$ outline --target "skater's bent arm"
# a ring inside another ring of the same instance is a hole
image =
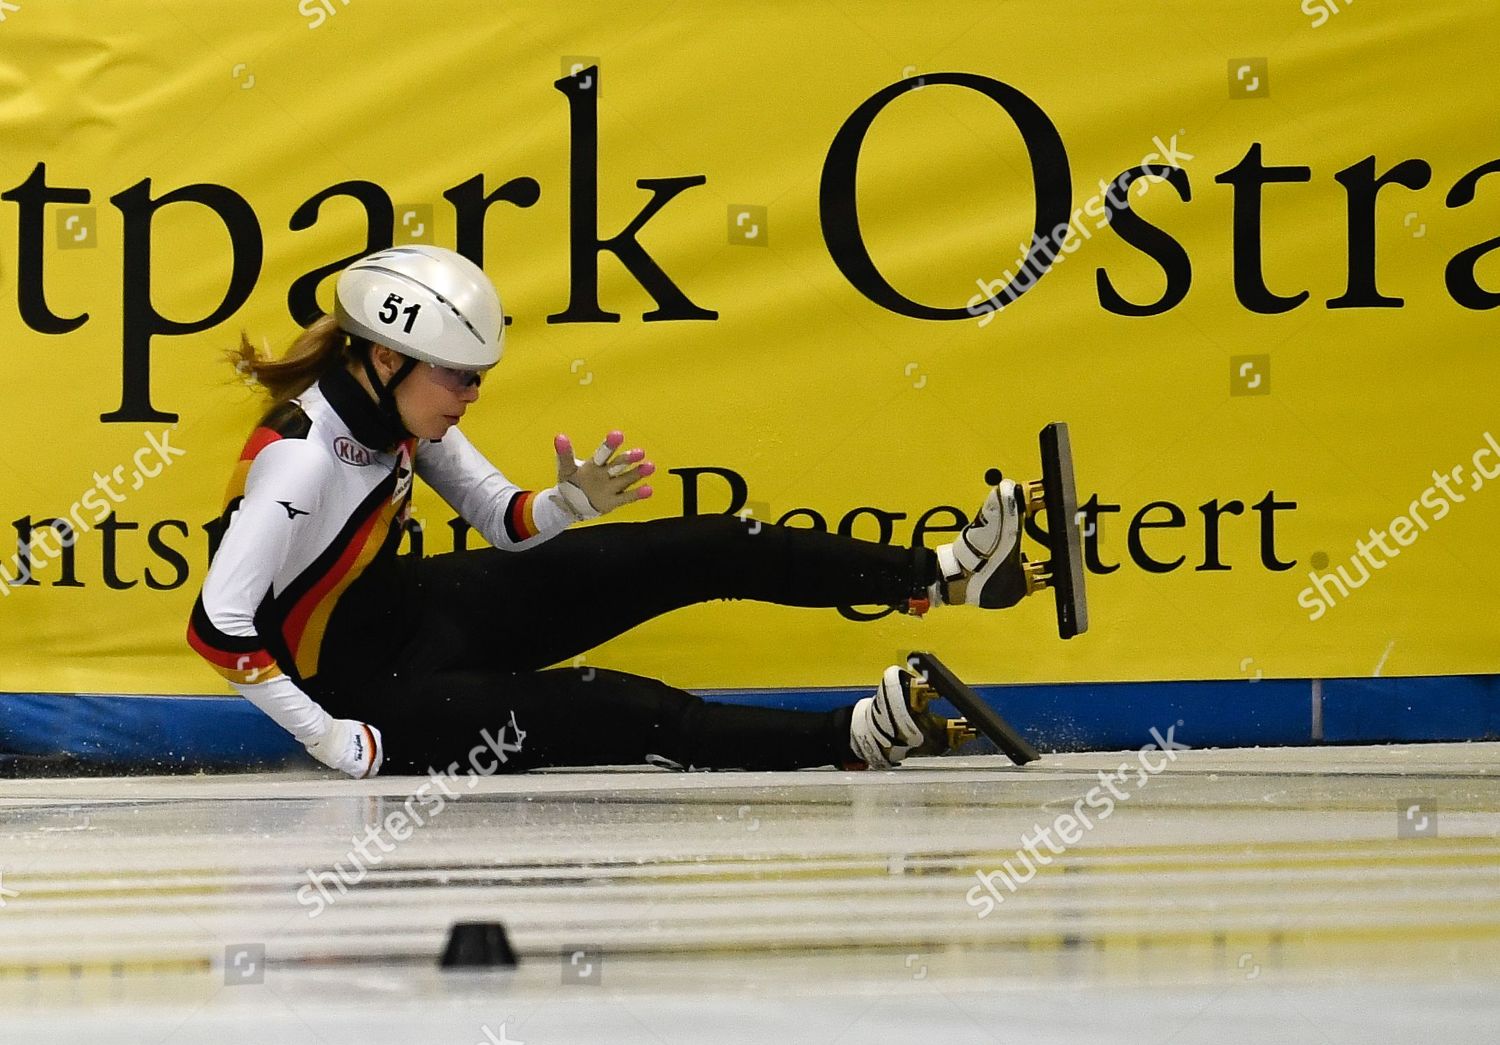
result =
[[[416,453],[416,471],[449,505],[496,548],[514,550],[535,546],[556,535],[576,520],[556,486],[539,492],[523,490],[497,469],[455,426],[438,442],[421,442]]]
[[[282,671],[255,627],[256,610],[271,591],[273,581],[300,544],[300,533],[319,510],[322,460],[315,447],[301,440],[285,440],[264,448],[251,466],[242,500],[231,517],[194,608],[188,634],[189,643],[244,696],[305,745],[317,742],[330,730],[331,717]]]

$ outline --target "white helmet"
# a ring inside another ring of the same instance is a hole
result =
[[[429,245],[396,246],[357,259],[338,276],[335,293],[335,314],[341,329],[421,361],[466,370],[488,370],[498,362],[503,351],[504,321],[501,303],[493,284],[480,267],[456,252]]]

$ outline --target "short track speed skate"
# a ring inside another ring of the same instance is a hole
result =
[[[954,540],[935,549],[940,580],[933,599],[947,605],[966,605],[989,609],[1007,609],[1050,588],[1054,596],[1059,635],[1066,640],[1087,631],[1088,619],[1084,585],[1083,548],[1067,424],[1058,422],[1047,425],[1040,434],[1041,479],[1019,482],[1005,477],[993,467],[984,476],[990,490],[984,502]],[[1032,560],[1021,546],[1027,525],[1052,552],[1046,561]],[[929,601],[916,599],[910,612],[924,613]],[[1034,517],[1046,513],[1046,531],[1041,531]]]
[[[1039,759],[1040,755],[1032,745],[972,689],[960,680],[933,653],[916,651],[907,656],[907,664],[917,676],[910,684],[912,707],[919,713],[926,712],[930,703],[938,697],[946,698],[965,716],[947,721],[947,742],[950,750],[981,734],[993,741],[1002,752],[1019,766]]]
[[[1054,593],[1058,631],[1061,638],[1068,639],[1086,632],[1088,625],[1082,538],[1068,427],[1063,421],[1045,425],[1039,434],[1042,480],[1015,484],[1027,519],[1045,511],[1047,519],[1046,535],[1051,557],[1048,561],[1034,561],[1021,554],[1020,561],[1027,596],[1049,587]],[[998,486],[1003,478],[998,469],[991,469],[984,478],[992,486]]]

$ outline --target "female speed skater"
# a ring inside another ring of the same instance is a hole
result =
[[[497,291],[479,266],[444,248],[409,246],[378,251],[352,263],[337,279],[335,313],[313,322],[279,361],[263,360],[243,338],[236,358],[271,395],[274,403],[248,438],[230,482],[216,550],[188,628],[188,642],[244,696],[297,738],[317,760],[352,777],[421,773],[459,761],[485,731],[510,730],[503,770],[648,762],[698,769],[890,768],[912,754],[942,753],[949,745],[943,721],[913,705],[907,669],[888,667],[872,695],[829,713],[796,712],[707,702],[658,680],[611,670],[555,667],[655,616],[710,599],[750,599],[806,608],[878,603],[911,613],[942,606],[1009,607],[1040,588],[1019,549],[1019,533],[1029,509],[1022,485],[1003,478],[956,541],[934,549],[894,547],[816,531],[762,524],[755,531],[733,516],[698,516],[574,527],[650,496],[654,465],[613,431],[588,458],[577,460],[567,435],[556,436],[557,484],[540,492],[520,489],[491,464],[458,427],[504,347],[503,313]],[[416,473],[493,547],[430,556],[397,555]]]

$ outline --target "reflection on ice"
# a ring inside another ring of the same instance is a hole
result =
[[[1500,744],[1186,752],[1087,828],[1043,838],[1131,753],[1051,756],[1021,770],[998,758],[919,760],[890,773],[688,774],[607,771],[486,778],[424,822],[391,828],[420,779],[347,781],[316,775],[4,781],[0,799],[0,1040],[215,1041],[450,1041],[697,1040],[709,1024],[722,1041],[1094,1040],[1125,1026],[1182,1041],[1325,1040],[1320,1028],[1380,1029],[1383,1040],[1488,1041],[1500,999],[1493,988],[1500,940]],[[436,963],[450,923],[502,920],[522,962],[516,971],[439,973]],[[1028,852],[1031,868],[983,918],[967,897],[984,876]]]

